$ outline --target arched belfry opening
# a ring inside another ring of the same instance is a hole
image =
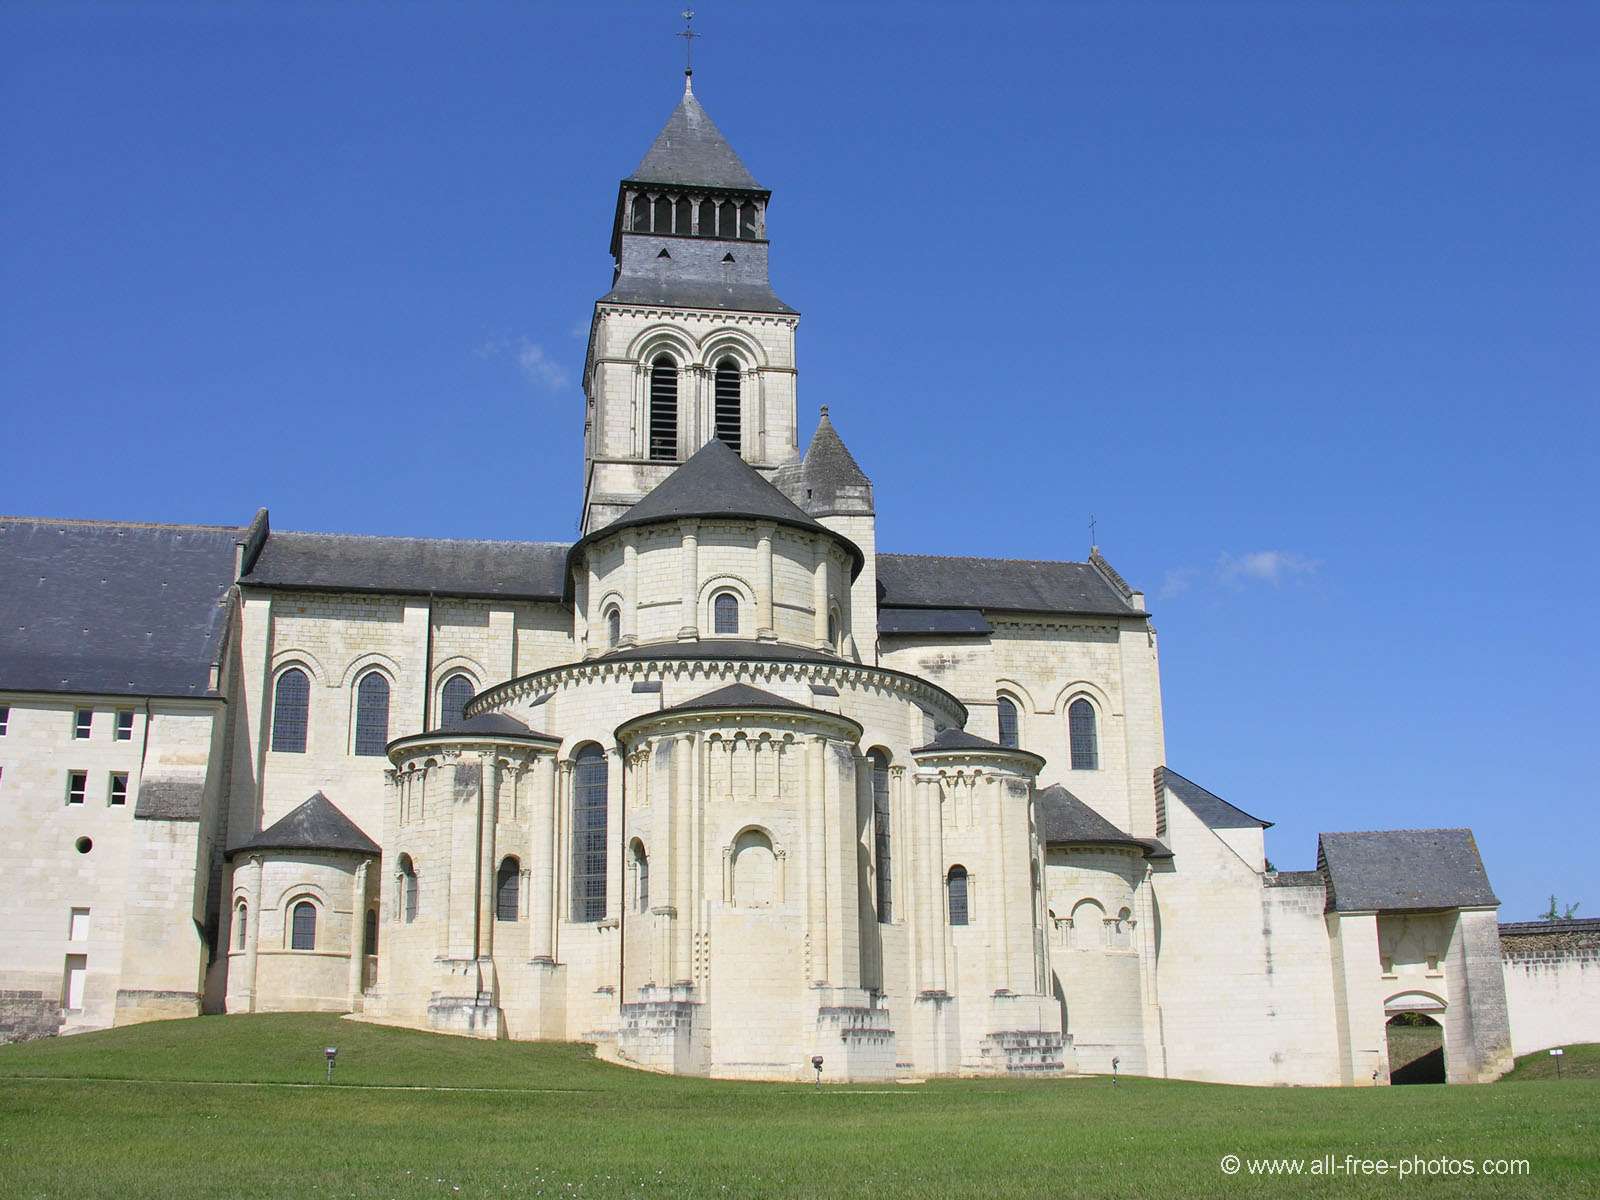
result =
[[[649,458],[654,461],[674,461],[678,456],[678,366],[670,354],[662,353],[654,358],[650,371],[649,408]]]

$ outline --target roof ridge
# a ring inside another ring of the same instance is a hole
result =
[[[1406,827],[1379,829],[1319,831],[1318,836],[1346,836],[1354,834],[1391,834],[1399,832],[1419,833],[1458,832],[1472,833],[1472,826],[1448,826],[1446,827]]]
[[[137,521],[95,518],[74,518],[0,514],[0,522],[23,522],[41,524],[152,529],[184,529],[223,532],[241,532],[248,529],[248,525],[234,525],[179,522]]]
[[[1086,561],[1077,560],[1012,558],[1000,556],[952,554],[936,554],[894,551],[880,551],[878,557],[916,558],[931,559],[969,559],[996,562],[1023,563],[1037,565],[1063,565],[1090,566]]]
[[[272,531],[270,537],[282,537],[286,536],[358,539],[373,541],[413,541],[445,543],[458,545],[466,543],[490,545],[535,546],[570,548],[574,543],[563,541],[529,540],[473,537],[445,537],[398,534],[381,534],[278,529]]]

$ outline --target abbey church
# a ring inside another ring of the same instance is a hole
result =
[[[1302,850],[1307,871],[1273,871],[1264,856],[1265,816],[1245,812],[1166,761],[1157,639],[1143,596],[1095,549],[1082,561],[1025,561],[880,552],[874,529],[880,495],[847,444],[849,413],[798,405],[797,314],[769,277],[769,195],[721,134],[687,82],[680,103],[616,195],[610,288],[594,304],[583,377],[583,492],[577,541],[454,541],[277,531],[265,509],[233,526],[0,517],[0,1037],[17,1039],[214,1012],[324,1011],[459,1036],[592,1042],[603,1057],[653,1071],[758,1079],[851,1080],[1108,1072],[1259,1084],[1387,1084],[1386,1021],[1416,1011],[1440,1022],[1450,1081],[1488,1081],[1509,1068],[1512,1039],[1496,899],[1468,829],[1329,832]]]

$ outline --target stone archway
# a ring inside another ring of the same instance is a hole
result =
[[[1446,1083],[1446,1072],[1443,1019],[1446,1004],[1438,998],[1425,993],[1408,993],[1393,998],[1386,1003],[1386,1033],[1390,1083],[1396,1085]]]

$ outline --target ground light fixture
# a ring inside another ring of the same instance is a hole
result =
[[[1111,1064],[1112,1070],[1112,1086],[1117,1086],[1118,1076],[1118,1071],[1120,1064],[1120,1056],[1113,1057]]]
[[[816,1073],[816,1087],[820,1091],[821,1076],[824,1060],[822,1056],[818,1055],[814,1055],[811,1059],[811,1063]]]
[[[337,1047],[330,1046],[325,1048],[323,1052],[326,1060],[327,1076],[326,1081],[331,1084],[338,1051]]]

